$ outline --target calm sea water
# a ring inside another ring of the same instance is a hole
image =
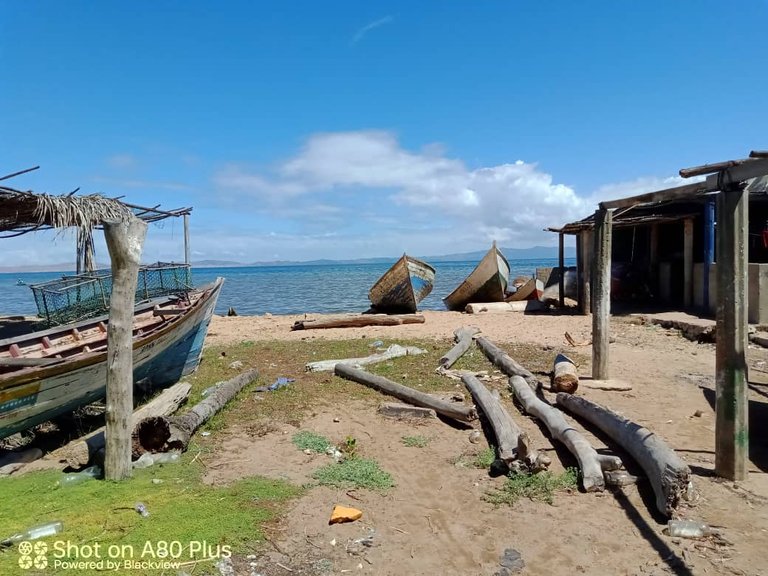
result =
[[[308,265],[223,268],[193,268],[193,280],[196,285],[205,284],[220,276],[226,279],[217,304],[216,313],[223,314],[232,306],[240,315],[280,314],[360,312],[369,308],[368,290],[391,264],[346,264],[342,265]],[[0,274],[0,314],[36,314],[36,308],[30,287],[17,285],[18,280],[31,284],[59,278],[63,273],[52,272]],[[433,292],[419,305],[421,310],[445,310],[441,298],[450,293],[473,269],[477,262],[435,263],[436,275]],[[533,275],[536,268],[557,266],[557,258],[532,260],[510,260],[512,277]],[[571,258],[565,260],[567,266],[575,265],[575,259]]]

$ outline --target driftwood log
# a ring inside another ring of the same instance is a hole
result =
[[[74,440],[46,456],[45,460],[50,461],[56,467],[60,467],[60,463],[66,463],[67,467],[80,468],[85,466],[95,458],[99,451],[105,447],[105,427],[102,427],[82,437]],[[163,391],[150,401],[134,411],[131,418],[131,429],[134,430],[138,423],[146,418],[168,416],[174,413],[188,398],[191,388],[191,384],[180,382]]]
[[[471,347],[473,338],[476,334],[480,333],[480,328],[469,326],[471,327],[461,327],[454,331],[454,338],[457,344],[443,356],[439,362],[439,367],[447,370]]]
[[[547,308],[546,304],[537,300],[526,300],[517,302],[500,302],[478,303],[471,303],[466,305],[465,310],[469,314],[490,313],[525,312],[540,311]]]
[[[436,412],[432,409],[400,403],[388,402],[383,402],[378,409],[379,414],[387,417],[409,419],[432,419],[436,418]]]
[[[142,420],[134,427],[132,438],[134,459],[146,452],[166,452],[172,450],[186,451],[191,436],[199,427],[220,410],[246,386],[258,377],[258,370],[251,369],[227,381],[220,383],[208,396],[182,415],[176,416],[149,417]]]
[[[495,435],[499,457],[509,468],[516,459],[524,463],[528,469],[537,471],[547,467],[551,462],[548,457],[540,454],[534,449],[530,447],[530,442],[527,436],[514,421],[511,416],[501,403],[499,398],[495,397],[473,374],[466,372],[462,375],[462,381],[471,394],[476,404],[485,416]]]
[[[577,368],[574,362],[569,358],[563,354],[559,354],[555,357],[553,370],[551,387],[553,391],[558,392],[575,393],[578,387],[579,383]]]
[[[417,347],[410,346],[404,347],[397,344],[394,344],[388,347],[386,351],[370,355],[366,357],[317,361],[306,364],[305,369],[310,372],[325,371],[333,371],[336,365],[340,363],[351,364],[357,366],[372,364],[395,358],[411,355],[417,355],[426,353],[426,351]]]
[[[614,455],[598,454],[598,460],[602,469],[604,472],[620,470],[624,466],[623,462],[620,457]]]
[[[364,314],[360,315],[348,315],[315,320],[306,320],[296,321],[290,330],[326,329],[333,328],[356,327],[379,326],[388,326],[408,324],[424,323],[426,318],[422,315],[413,314],[397,315],[373,314]]]
[[[538,385],[538,380],[535,375],[514,360],[500,348],[485,337],[479,337],[475,339],[477,344],[489,360],[505,374],[510,377],[515,376],[521,376],[531,387],[536,388]]]
[[[629,420],[607,408],[589,401],[582,397],[559,393],[556,402],[572,413],[583,418],[598,427],[629,453],[638,463],[645,472],[656,495],[656,504],[659,511],[668,516],[672,515],[680,500],[689,491],[690,477],[690,469],[663,440],[642,426]]]
[[[354,381],[414,405],[432,409],[439,414],[463,422],[470,422],[477,418],[477,411],[472,407],[444,401],[427,394],[402,385],[347,364],[337,364],[335,368],[335,374],[343,378]]]
[[[587,492],[602,491],[605,485],[603,473],[596,451],[586,439],[571,425],[567,422],[561,412],[538,398],[524,379],[518,376],[514,376],[509,381],[510,387],[526,412],[541,420],[547,427],[554,438],[564,444],[577,459],[582,473],[582,480],[584,488]]]

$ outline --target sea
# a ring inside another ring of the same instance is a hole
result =
[[[368,290],[392,264],[372,263],[341,264],[223,267],[192,268],[193,283],[199,286],[213,281],[218,277],[223,277],[225,281],[216,309],[216,314],[226,314],[230,307],[241,315],[362,312],[369,308]],[[60,278],[67,272],[36,272],[32,273],[0,273],[0,315],[35,315],[37,311],[30,285]],[[442,299],[464,280],[476,265],[478,261],[431,263],[436,270],[433,292],[418,305],[421,310],[445,310]],[[512,279],[520,276],[531,277],[537,268],[558,266],[557,258],[509,260]],[[575,266],[575,258],[565,258],[565,266]]]

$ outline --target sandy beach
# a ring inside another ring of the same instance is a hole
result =
[[[452,428],[437,420],[416,429],[434,440],[421,452],[403,448],[399,439],[414,426],[377,415],[375,403],[333,397],[318,405],[301,427],[336,437],[346,434],[364,439],[368,452],[396,477],[397,488],[388,495],[316,488],[294,503],[274,530],[275,549],[259,573],[281,575],[274,562],[291,567],[294,573],[311,574],[312,563],[329,557],[339,569],[369,574],[497,574],[499,552],[509,547],[520,551],[526,563],[525,574],[760,574],[768,559],[764,544],[768,522],[768,459],[765,448],[765,388],[752,388],[753,446],[749,480],[737,483],[714,478],[714,345],[687,341],[679,332],[644,323],[638,316],[612,318],[611,377],[633,386],[632,391],[616,392],[580,388],[579,394],[606,405],[645,426],[668,442],[691,468],[696,501],[682,508],[680,515],[722,527],[729,545],[667,537],[662,533],[666,520],[653,511],[653,498],[646,482],[599,494],[575,493],[558,497],[554,506],[524,501],[511,508],[496,508],[482,501],[483,493],[499,482],[485,471],[458,469],[452,463],[458,450],[473,450],[465,429]],[[589,344],[592,317],[566,314],[465,314],[449,312],[424,312],[426,323],[400,326],[291,331],[294,322],[319,315],[214,317],[206,343],[223,349],[242,341],[295,341],[297,354],[307,354],[314,340],[380,339],[386,344],[403,340],[436,341],[446,348],[456,328],[472,324],[508,351],[522,343],[535,345],[548,359],[561,350],[590,358],[590,346],[570,347],[563,336],[567,331],[578,344]],[[276,423],[274,432],[260,435],[248,434],[246,420],[218,437],[218,451],[211,457],[208,481],[219,484],[256,473],[301,483],[311,481],[309,474],[319,460],[296,451],[289,439],[298,428],[287,422]],[[550,447],[554,470],[563,469],[561,449],[535,421],[522,415],[509,399],[506,406],[538,447]],[[340,501],[366,510],[363,524],[344,525],[329,531],[325,511]],[[376,545],[359,556],[327,543],[351,541],[374,530]],[[765,349],[749,347],[749,360],[757,379],[768,358]],[[615,449],[614,443],[587,426],[585,434],[599,450]],[[296,373],[296,386],[317,386],[332,376],[317,381]],[[508,399],[504,378],[495,376],[497,389]],[[578,367],[582,378],[589,379],[589,360]],[[642,477],[636,466],[629,469]]]

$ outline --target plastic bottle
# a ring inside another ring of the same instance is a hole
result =
[[[151,466],[155,463],[155,459],[153,454],[148,452],[144,452],[137,460],[132,463],[132,467],[136,469],[140,469],[147,468]]]
[[[154,464],[164,464],[177,463],[180,459],[181,453],[177,451],[166,452],[168,453],[154,454]]]
[[[147,517],[150,515],[144,503],[138,502],[135,506],[135,510],[143,517]]]
[[[701,538],[714,533],[714,531],[707,525],[701,521],[689,520],[669,520],[668,524],[666,528],[667,534],[671,537],[696,538]]]
[[[21,533],[14,534],[0,543],[5,546],[9,546],[17,542],[32,540],[54,535],[60,533],[63,529],[63,523],[60,521],[54,521],[33,526]]]
[[[100,477],[102,474],[101,466],[95,465],[87,468],[79,472],[67,474],[61,480],[56,483],[57,487],[66,487],[82,483],[83,482]]]

